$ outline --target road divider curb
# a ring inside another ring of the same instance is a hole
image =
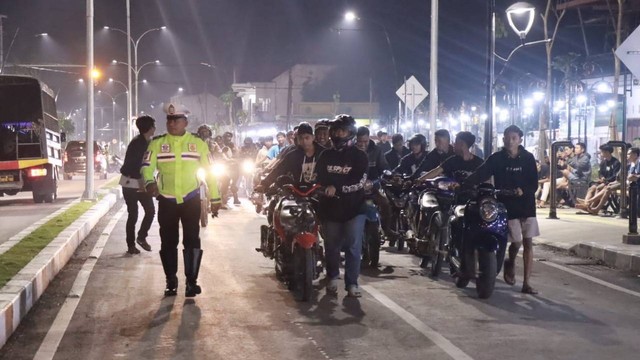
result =
[[[49,284],[68,262],[81,242],[85,239],[100,220],[116,203],[118,199],[122,197],[120,188],[116,188],[111,191],[64,230],[53,240],[2,288],[0,290],[0,347],[2,347],[18,326],[20,322],[44,292]]]
[[[595,259],[610,267],[625,271],[640,273],[640,246],[636,245],[630,245],[620,244],[619,246],[605,245],[594,242],[583,242],[576,244],[571,244],[559,242],[548,241],[543,238],[535,238],[533,242],[537,245],[542,245],[553,249],[554,250],[566,252],[585,258]]]

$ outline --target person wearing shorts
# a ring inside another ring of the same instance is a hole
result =
[[[520,247],[524,246],[524,275],[522,292],[528,294],[537,294],[537,291],[532,288],[529,283],[532,271],[533,259],[533,237],[540,235],[536,215],[535,193],[538,187],[538,178],[535,157],[521,145],[523,138],[523,131],[515,125],[511,125],[504,130],[504,146],[502,150],[493,154],[472,174],[465,180],[462,186],[466,187],[485,181],[493,176],[496,189],[515,190],[518,196],[498,196],[498,200],[504,204],[507,210],[508,220],[508,238],[511,243],[504,265],[504,279],[507,284],[515,285],[515,263]]]

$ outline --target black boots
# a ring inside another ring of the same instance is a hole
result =
[[[192,248],[188,249],[184,249],[183,251],[186,282],[185,297],[195,297],[196,295],[201,293],[201,288],[197,284],[197,280],[203,254],[203,250],[199,248]]]
[[[166,278],[166,288],[164,292],[164,296],[173,296],[177,295],[178,279],[176,275],[177,271],[178,260],[177,255],[177,249],[173,249],[169,250],[160,250],[160,255],[164,271]]]

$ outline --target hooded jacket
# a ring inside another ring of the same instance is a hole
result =
[[[336,197],[321,197],[319,205],[319,216],[323,221],[346,222],[352,219],[362,212],[362,206],[365,200],[364,185],[367,177],[368,163],[368,159],[366,154],[354,146],[350,146],[340,150],[334,149],[328,149],[322,152],[317,163],[317,167],[318,183],[324,186],[334,186],[336,189]]]
[[[410,153],[410,150],[405,146],[404,145],[401,149],[400,153],[399,153],[393,148],[389,151],[385,153],[385,158],[389,167],[389,169],[394,169],[399,165],[402,158]]]
[[[574,177],[569,179],[573,181],[591,182],[591,173],[592,171],[590,161],[591,157],[588,153],[584,153],[579,155],[571,157],[567,160],[567,164],[572,168],[571,173]]]
[[[368,164],[367,178],[372,181],[377,180],[382,175],[385,170],[389,169],[387,162],[382,150],[379,145],[376,145],[374,141],[370,140],[366,151],[368,158]]]
[[[535,197],[535,193],[538,187],[538,180],[536,163],[533,155],[521,146],[519,146],[517,156],[514,158],[510,157],[508,152],[505,148],[493,154],[472,174],[464,181],[463,186],[466,187],[484,182],[493,176],[496,189],[514,190],[519,188],[523,191],[523,195],[519,197],[505,197],[499,196],[498,200],[504,204],[508,213],[508,219],[515,219],[532,217],[536,217]]]

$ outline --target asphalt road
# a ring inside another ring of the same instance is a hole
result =
[[[425,276],[415,257],[386,250],[381,257],[381,268],[374,270],[366,269],[360,279],[365,294],[359,299],[347,298],[341,288],[337,298],[328,295],[319,284],[316,298],[309,303],[298,303],[274,277],[273,263],[253,250],[258,243],[259,225],[266,221],[247,206],[226,211],[201,232],[205,254],[199,278],[204,292],[193,300],[185,300],[182,280],[178,297],[163,298],[164,275],[158,255],[159,239],[155,223],[150,240],[154,252],[133,256],[125,255],[124,226],[126,214],[117,221],[114,209],[96,228],[0,353],[0,359],[33,359],[44,340],[56,333],[63,335],[58,346],[44,342],[54,356],[40,358],[71,359],[495,359],[637,359],[640,351],[640,285],[637,276],[606,268],[594,263],[537,247],[533,284],[541,293],[536,296],[523,295],[499,279],[494,296],[486,301],[477,299],[473,283],[466,290],[457,289],[447,273],[437,280]],[[75,295],[68,296],[77,273],[110,220],[115,225],[95,266],[67,328],[50,327],[64,301],[78,301]],[[523,268],[518,266],[519,280]]]
[[[61,208],[84,194],[85,180],[84,176],[76,176],[71,180],[60,180],[58,190],[58,196],[57,200],[49,204],[45,203],[35,204],[33,201],[31,192],[21,192],[13,196],[6,195],[0,198],[0,243],[2,243],[28,226]],[[96,176],[95,187],[97,189],[110,180],[98,180]],[[109,179],[116,175],[110,174]]]

